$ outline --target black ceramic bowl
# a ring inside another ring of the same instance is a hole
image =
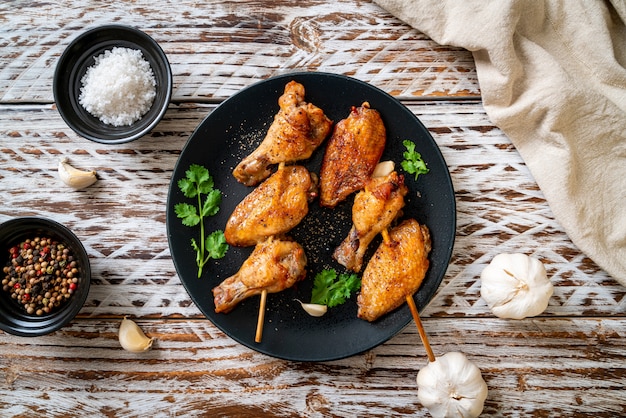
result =
[[[20,217],[5,222],[0,225],[0,258],[2,269],[11,261],[10,249],[26,239],[45,236],[63,243],[69,248],[78,264],[79,278],[76,289],[69,299],[48,314],[39,315],[27,313],[23,306],[11,298],[10,293],[0,287],[0,329],[9,333],[20,336],[32,337],[47,334],[57,330],[65,325],[75,317],[82,307],[87,297],[90,285],[91,273],[89,259],[84,247],[78,238],[66,227],[55,221],[43,218],[33,217]],[[2,280],[7,275],[2,271]]]
[[[80,35],[72,41],[59,59],[54,76],[53,87],[54,98],[59,112],[70,128],[83,137],[96,142],[108,144],[117,144],[131,141],[141,137],[151,131],[159,122],[167,110],[171,96],[172,86],[172,72],[167,57],[156,41],[143,32],[131,27],[119,25],[107,25],[92,29]],[[150,64],[156,81],[156,96],[150,109],[141,119],[128,126],[116,126],[104,123],[86,111],[79,102],[80,90],[82,86],[82,79],[88,68],[96,64],[94,58],[115,47],[122,47],[141,51],[144,59]]]

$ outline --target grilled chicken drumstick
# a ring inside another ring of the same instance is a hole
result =
[[[317,147],[321,144],[331,131],[332,121],[328,119],[322,110],[314,105],[304,101],[305,91],[303,85],[291,80],[285,87],[284,93],[279,99],[279,110],[264,139],[258,148],[240,162],[233,172],[234,177],[241,183],[253,187],[271,175],[271,166],[282,162],[289,163],[309,158]]]
[[[399,226],[391,230],[368,263],[363,274],[361,292],[357,298],[358,310],[358,317],[371,322],[402,305],[406,301],[406,297],[414,294],[420,286],[429,266],[428,255],[431,249],[430,233],[427,227],[419,224],[415,219],[404,220]]]
[[[352,211],[352,217],[353,225],[348,235],[333,253],[333,257],[342,265],[348,269],[357,272],[361,271],[364,256],[370,243],[378,234],[384,230],[397,218],[405,204],[404,197],[409,190],[404,183],[404,177],[393,171],[385,176],[371,178],[362,191],[355,196]]]
[[[228,220],[224,232],[225,238],[228,244],[236,246],[251,246],[263,241],[272,236],[279,236],[287,232],[297,225],[305,216],[308,212],[308,204],[317,194],[317,178],[313,175],[303,166],[285,166],[281,164],[277,171],[249,194],[238,204]]]
[[[249,297],[261,294],[264,290],[268,293],[277,293],[292,286],[297,282],[305,278],[307,260],[303,248],[296,242],[271,238],[257,245],[249,257],[242,265],[238,272],[225,280],[212,290],[214,297],[215,313],[226,313],[230,311],[240,302]]]
[[[353,107],[348,117],[338,122],[332,136],[328,141],[320,172],[320,205],[327,207],[334,207],[352,193],[363,188],[368,180],[379,161],[385,148],[386,136],[386,129],[378,111],[371,109],[368,102],[364,102],[360,107]]]

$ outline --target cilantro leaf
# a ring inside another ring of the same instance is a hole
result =
[[[196,184],[188,179],[187,178],[183,178],[178,181],[178,186],[183,193],[185,197],[189,198],[193,198],[197,196],[197,191]]]
[[[209,257],[215,259],[223,258],[225,254],[228,249],[228,245],[225,238],[223,231],[219,230],[210,234],[206,239],[205,246],[209,254]]]
[[[185,173],[186,177],[178,180],[177,185],[186,198],[196,199],[196,206],[183,202],[175,204],[174,209],[176,216],[182,220],[183,225],[192,227],[200,224],[200,239],[191,238],[191,246],[196,252],[196,261],[198,268],[198,278],[202,275],[203,266],[211,259],[223,258],[229,246],[226,242],[222,231],[215,231],[205,238],[204,217],[215,215],[219,210],[221,202],[221,193],[218,189],[214,189],[214,182],[208,170],[203,166],[196,164],[191,164],[189,168]]]
[[[338,276],[334,269],[328,269],[317,274],[314,279],[314,283],[311,300],[311,303],[325,305],[332,307],[345,303],[352,293],[360,289],[361,281],[359,277],[355,274],[349,274],[345,273]]]
[[[221,192],[218,190],[212,190],[208,192],[208,193],[202,208],[201,212],[202,216],[212,216],[216,214],[219,210],[219,206],[221,203]]]
[[[401,162],[401,166],[407,173],[411,174],[415,174],[415,181],[420,174],[425,174],[429,172],[429,169],[426,164],[422,158],[421,154],[415,150],[415,145],[412,141],[408,140],[404,140],[403,143],[407,151],[403,153],[404,160]]]
[[[198,215],[195,207],[187,203],[177,203],[174,208],[177,216],[182,219],[182,223],[186,226],[193,226],[197,225],[200,221],[200,217]]]
[[[213,184],[212,179],[207,169],[201,165],[195,164],[191,164],[188,170],[186,171],[186,175],[189,180],[198,185],[203,184],[210,182],[209,186],[212,190]]]

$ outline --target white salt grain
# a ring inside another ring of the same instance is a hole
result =
[[[115,126],[127,126],[137,121],[149,111],[156,95],[156,83],[151,66],[143,57],[141,51],[127,48],[115,47],[94,58],[95,64],[89,67],[81,80],[82,86],[80,90],[79,102],[85,110],[105,123]]]

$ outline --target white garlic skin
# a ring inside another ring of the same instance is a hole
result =
[[[85,188],[90,186],[98,180],[96,171],[92,170],[83,170],[75,168],[68,162],[67,158],[63,158],[58,165],[58,174],[60,179],[68,186],[77,190]]]
[[[372,178],[381,177],[385,177],[395,170],[395,164],[393,161],[389,160],[387,161],[379,162],[375,167],[375,168],[371,176]]]
[[[483,379],[479,368],[467,359],[463,353],[457,352],[449,352],[431,362],[419,371],[416,379],[418,387],[418,399],[434,418],[450,418],[454,417],[471,418],[477,417],[482,413],[488,393],[488,387]]]
[[[544,265],[538,259],[519,253],[513,254],[498,254],[492,261],[481,273],[481,295],[488,305],[493,314],[501,318],[518,319],[536,316],[544,312],[554,291],[553,285],[548,278]]]
[[[132,352],[142,352],[150,349],[155,338],[148,338],[141,329],[135,322],[124,317],[120,325],[118,336],[121,346],[126,350]]]
[[[301,302],[300,300],[296,299],[295,299],[308,314],[314,317],[320,317],[324,315],[327,311],[328,308],[327,305],[316,304],[308,303]]]

